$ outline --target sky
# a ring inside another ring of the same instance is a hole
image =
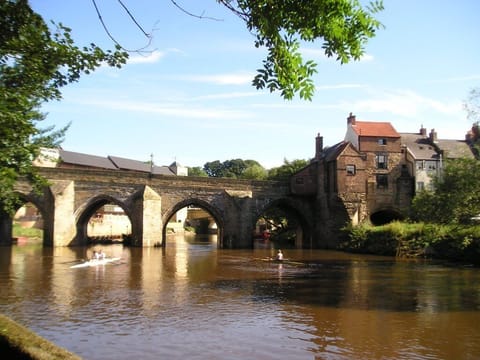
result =
[[[122,0],[142,29],[152,35],[149,41],[116,0],[96,0],[97,5],[110,33],[124,48],[134,50],[147,47],[143,53],[131,53],[128,63],[119,70],[103,66],[63,89],[63,100],[43,104],[42,110],[48,115],[39,125],[60,127],[72,123],[61,146],[65,150],[101,156],[116,156],[148,162],[152,155],[156,165],[170,165],[174,160],[187,167],[203,166],[206,162],[236,159],[255,160],[268,169],[296,159],[311,159],[314,155],[316,134],[323,136],[325,146],[334,145],[344,139],[349,112],[357,116],[357,120],[390,122],[398,132],[417,132],[423,125],[428,131],[435,129],[440,139],[464,139],[473,122],[462,107],[471,89],[480,86],[480,20],[480,0],[384,0],[385,10],[377,16],[384,26],[366,46],[362,60],[342,65],[322,53],[320,42],[302,44],[301,51],[305,58],[316,61],[318,73],[314,77],[316,91],[312,101],[283,99],[279,93],[257,90],[250,84],[266,54],[265,50],[254,48],[254,39],[243,22],[214,0]],[[45,20],[59,22],[71,28],[77,45],[97,44],[103,48],[113,48],[113,44],[101,24],[92,1],[32,0],[31,5]],[[190,16],[180,10],[175,4],[203,18]]]

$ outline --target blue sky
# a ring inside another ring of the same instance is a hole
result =
[[[279,94],[259,91],[251,86],[251,81],[265,54],[264,50],[253,47],[254,39],[241,21],[213,0],[175,1],[192,13],[205,15],[219,20],[200,19],[188,16],[166,0],[123,0],[142,27],[154,36],[145,55],[132,54],[128,64],[121,69],[101,68],[64,89],[62,101],[46,104],[42,109],[49,114],[43,124],[61,126],[73,122],[62,145],[65,150],[103,156],[112,155],[147,161],[152,153],[156,165],[168,165],[175,160],[188,167],[201,166],[209,161],[239,158],[257,160],[266,168],[281,166],[284,160],[313,158],[317,132],[324,136],[324,145],[332,145],[342,140],[345,134],[347,116],[351,112],[363,121],[390,121],[399,132],[417,132],[421,125],[437,131],[440,139],[463,139],[472,124],[462,106],[472,88],[480,86],[480,20],[480,2],[475,0],[384,0],[385,9],[378,17],[385,26],[367,45],[363,60],[343,65],[322,55],[320,43],[306,43],[302,49],[304,57],[318,62],[318,72],[315,76],[316,93],[312,102],[297,99],[290,101],[283,100]],[[46,19],[60,22],[72,28],[74,38],[79,45],[94,43],[107,48],[114,47],[101,25],[91,1],[32,0],[32,7]],[[127,49],[139,49],[149,43],[116,0],[96,0],[104,20],[113,36]]]

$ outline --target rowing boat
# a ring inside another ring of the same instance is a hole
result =
[[[71,266],[70,268],[78,268],[95,266],[104,265],[108,263],[114,262],[119,260],[122,258],[117,257],[115,258],[96,259],[92,259],[84,262],[83,263]]]
[[[273,258],[263,258],[259,260],[263,261],[278,264],[285,264],[299,266],[305,266],[306,264],[302,262],[296,261],[289,259],[283,259],[281,260]]]

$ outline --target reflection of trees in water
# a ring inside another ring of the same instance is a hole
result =
[[[324,307],[347,308],[361,310],[375,310],[401,312],[422,312],[435,313],[447,311],[476,311],[480,306],[480,294],[467,272],[458,274],[447,268],[438,269],[436,265],[429,264],[403,263],[397,264],[395,260],[377,261],[348,261],[322,260],[305,262],[304,265],[282,263],[281,283],[278,274],[273,272],[271,278],[256,280],[252,287],[255,297],[270,298],[274,301],[286,301]],[[272,269],[279,264],[269,264]]]

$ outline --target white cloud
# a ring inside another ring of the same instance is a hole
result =
[[[239,85],[250,84],[254,76],[252,73],[233,73],[229,74],[204,75],[193,75],[179,76],[180,80],[196,82],[217,84],[218,85]]]
[[[224,120],[233,119],[245,119],[255,116],[247,111],[240,110],[217,107],[210,108],[206,107],[194,107],[180,103],[163,104],[147,102],[139,102],[123,100],[99,100],[92,98],[86,98],[84,99],[76,99],[75,102],[83,105],[94,106],[110,109],[113,111],[127,111],[147,113],[192,119],[220,119]]]
[[[418,117],[425,114],[440,113],[444,115],[456,115],[462,108],[461,102],[457,100],[453,100],[447,102],[426,97],[409,90],[401,90],[379,94],[372,96],[368,99],[355,101],[348,104],[348,108],[353,108],[358,112],[362,111],[369,112],[387,112],[395,115],[409,117]]]
[[[158,62],[161,58],[165,56],[165,53],[157,50],[155,50],[155,51],[147,53],[146,55],[138,54],[129,58],[127,62],[129,64],[137,64],[154,63]]]
[[[472,74],[474,75],[469,75],[463,76],[453,77],[442,79],[440,79],[436,81],[433,82],[437,83],[442,83],[457,82],[461,82],[476,81],[480,80],[480,74]]]
[[[199,96],[191,98],[189,98],[189,100],[196,101],[211,100],[226,99],[232,99],[250,97],[260,96],[263,94],[261,93],[257,91],[258,92],[235,92],[216,94],[212,94]]]
[[[346,84],[326,85],[324,85],[316,86],[316,90],[331,90],[344,89],[361,88],[366,87],[366,85],[360,84],[351,84],[346,83]]]

